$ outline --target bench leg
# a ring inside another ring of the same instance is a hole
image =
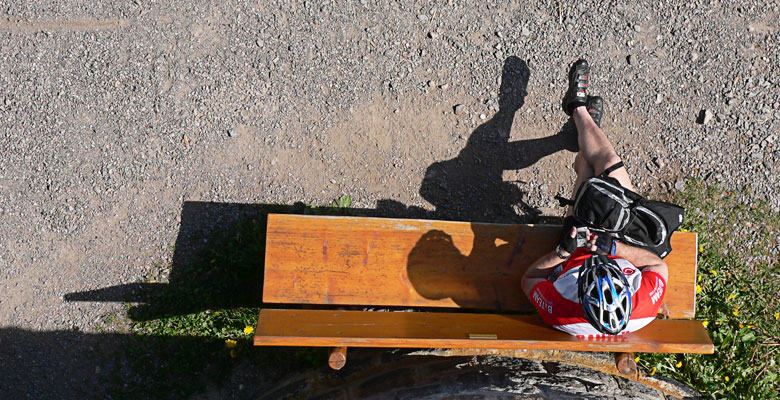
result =
[[[616,364],[617,369],[621,374],[628,375],[635,375],[637,372],[637,367],[634,356],[634,353],[614,353]]]
[[[330,355],[329,354],[328,364],[331,368],[335,370],[339,370],[344,367],[346,363],[346,359],[347,347],[343,346],[341,347],[337,347],[331,348]]]

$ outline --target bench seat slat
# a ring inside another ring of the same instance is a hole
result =
[[[429,307],[452,307],[472,309],[524,311],[533,310],[520,288],[520,280],[525,269],[540,256],[554,248],[561,226],[514,225],[423,220],[269,214],[268,218],[263,297],[265,303]],[[697,241],[695,233],[675,232],[672,237],[673,251],[666,259],[670,272],[664,303],[670,318],[694,318]],[[514,245],[522,238],[524,242],[520,248]]]
[[[594,339],[580,339],[546,326],[538,316],[453,313],[399,312],[261,309],[254,339],[254,346],[333,346],[411,348],[473,348],[632,352],[696,353],[712,354],[715,348],[700,321],[691,320],[657,320],[639,331],[618,337]],[[469,339],[469,334],[496,335],[496,339]]]

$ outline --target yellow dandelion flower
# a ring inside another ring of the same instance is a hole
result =
[[[726,300],[727,302],[732,300],[736,297],[736,293],[731,293],[727,298]]]
[[[225,342],[225,346],[230,349],[232,349],[236,347],[237,343],[235,340],[231,339],[226,339]]]
[[[741,322],[739,325],[740,330],[741,329],[745,327],[744,326]]]
[[[677,363],[674,365],[678,368],[681,368],[682,367],[682,363],[681,361]]]
[[[700,274],[697,278],[698,281],[700,282],[702,280],[702,276]]]
[[[688,232],[688,230],[684,228],[680,228],[680,232]]]
[[[780,318],[780,313],[774,313],[774,315],[773,315],[776,320],[779,320]]]
[[[714,276],[717,276],[717,271],[716,271],[712,269],[708,271]]]
[[[702,292],[702,288],[698,283],[695,290],[697,294]]]
[[[634,360],[636,360],[634,361],[638,363],[640,361],[640,357],[638,356],[637,357],[636,356]]]
[[[700,254],[702,251],[703,253],[704,248],[703,246],[699,246],[698,250]]]
[[[210,264],[212,264],[216,263],[216,259],[214,258],[212,258],[210,262],[212,263]]]
[[[749,329],[753,327],[753,326],[749,324],[748,326],[747,324],[747,328],[749,328]]]
[[[707,327],[709,322],[705,320],[706,321],[702,321],[702,325],[706,328]]]
[[[731,381],[730,380],[729,376],[724,376],[724,380],[727,382]]]
[[[246,326],[243,330],[245,334],[252,334],[254,332],[254,328],[251,326]]]
[[[238,354],[236,350],[235,349],[231,349],[230,352],[230,357],[232,358],[236,358]]]
[[[656,372],[657,371],[656,367],[653,367],[649,373],[650,376],[653,376]]]
[[[735,316],[738,316],[739,314],[739,310],[736,308],[734,309],[732,314]]]

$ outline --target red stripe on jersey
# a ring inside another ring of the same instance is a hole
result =
[[[579,303],[564,298],[551,281],[543,281],[536,284],[531,291],[531,302],[537,310],[545,323],[557,327],[581,323],[587,323]],[[632,297],[632,321],[647,318],[655,318],[665,295],[666,283],[660,275],[652,271],[642,272],[641,284],[639,289]],[[585,260],[591,257],[591,253],[579,247],[569,259],[563,262],[561,275],[570,270],[581,266]],[[615,259],[619,257],[609,257]],[[639,328],[631,328],[635,330]]]

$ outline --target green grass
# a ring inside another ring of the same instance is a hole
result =
[[[663,374],[688,384],[701,392],[715,398],[764,399],[780,397],[780,324],[778,320],[780,285],[780,268],[777,262],[778,255],[769,253],[780,233],[780,216],[771,210],[765,202],[746,203],[749,187],[739,192],[723,191],[697,180],[690,182],[676,201],[686,208],[686,220],[682,228],[699,233],[698,295],[696,303],[697,319],[704,321],[715,346],[715,355],[669,354],[641,354],[639,365],[648,373]],[[751,233],[746,235],[739,232],[745,227],[750,227]]]

